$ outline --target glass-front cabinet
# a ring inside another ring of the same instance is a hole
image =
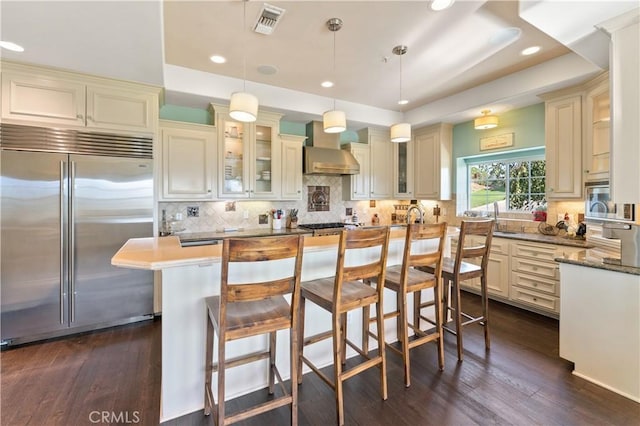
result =
[[[245,123],[232,119],[228,114],[228,108],[216,105],[212,105],[215,111],[216,123],[219,133],[219,156],[220,160],[219,181],[219,198],[235,199],[244,198],[267,199],[276,199],[280,197],[281,181],[279,127],[280,114],[270,113],[260,113],[257,121],[253,123]]]
[[[413,140],[405,143],[398,143],[394,144],[394,191],[393,196],[397,199],[411,199],[414,197],[413,192],[414,171],[413,154]]]

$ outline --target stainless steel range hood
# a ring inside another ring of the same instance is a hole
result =
[[[360,168],[359,164],[350,152],[340,148],[340,138],[339,134],[328,134],[324,132],[322,122],[313,121],[306,124],[307,146],[304,147],[303,170],[305,174],[326,175],[348,175],[359,174]]]

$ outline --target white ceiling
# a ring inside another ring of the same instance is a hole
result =
[[[350,129],[369,124],[388,125],[403,118],[415,125],[439,121],[462,122],[479,115],[481,109],[490,108],[498,113],[540,101],[535,95],[583,80],[607,67],[608,38],[593,25],[638,7],[638,0],[530,1],[456,1],[452,7],[438,13],[430,10],[430,1],[267,1],[286,10],[272,35],[257,34],[252,30],[264,1],[78,1],[1,1],[0,38],[22,44],[26,50],[20,54],[2,50],[3,58],[165,86],[167,103],[202,108],[212,101],[225,102],[233,91],[242,90],[245,71],[247,91],[257,94],[262,107],[285,112],[287,121],[309,121],[336,105],[346,111]],[[409,104],[402,107],[397,104],[400,94],[400,62],[390,50],[400,43],[409,47],[402,59],[402,91]],[[336,16],[344,21],[343,29],[335,33],[335,74],[333,70],[333,33],[326,28],[326,21]],[[526,58],[519,51],[533,44],[543,47],[540,53]],[[218,66],[208,59],[212,54],[224,54],[228,62]],[[259,72],[258,67],[267,65],[278,71],[268,76]],[[319,83],[328,79],[336,81],[335,88],[323,89]],[[246,25],[243,25],[243,9],[246,5]],[[519,33],[519,37],[508,38],[510,32]]]

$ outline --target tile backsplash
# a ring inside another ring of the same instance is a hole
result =
[[[303,190],[302,199],[297,201],[253,201],[249,200],[219,201],[159,202],[159,212],[166,210],[167,218],[172,219],[181,213],[183,220],[181,226],[187,232],[201,232],[222,231],[225,227],[256,228],[267,228],[271,226],[271,221],[265,224],[259,224],[259,217],[274,209],[281,209],[287,212],[293,208],[298,210],[298,223],[341,222],[348,218],[346,211],[349,207],[357,214],[359,222],[370,224],[374,215],[377,214],[383,224],[390,223],[397,204],[408,204],[409,200],[377,200],[372,208],[370,201],[344,201],[342,193],[342,176],[304,175],[303,180]],[[441,215],[438,219],[457,227],[463,218],[456,215],[456,200],[436,201],[422,200],[425,211],[425,222],[435,223],[434,208],[438,204]],[[574,202],[548,202],[548,223],[555,224],[560,214],[568,213],[573,224],[578,222],[578,214],[584,212],[584,204],[581,200]],[[510,230],[536,233],[539,223],[531,220],[528,215],[501,213],[500,217]],[[314,188],[328,186],[330,190],[329,210],[324,211],[309,211],[308,200],[308,187]],[[199,212],[197,216],[189,216],[195,211]],[[235,203],[235,210],[229,207]]]

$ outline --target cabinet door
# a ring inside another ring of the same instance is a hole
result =
[[[420,199],[447,200],[451,198],[451,187],[452,159],[451,155],[452,141],[452,125],[442,123],[415,131],[414,141],[414,180],[415,198]]]
[[[509,297],[509,276],[510,272],[509,263],[509,255],[497,254],[490,253],[487,269],[487,286],[489,294],[502,297],[506,299]]]
[[[84,126],[85,122],[85,85],[77,82],[49,77],[27,74],[15,73],[4,71],[2,75],[2,119],[7,120],[16,120],[65,125]]]
[[[169,200],[215,199],[215,146],[216,136],[214,128],[203,130],[190,130],[184,127],[189,126],[185,124],[179,127],[162,127],[162,180],[163,184],[162,197]]]
[[[350,151],[358,162],[360,166],[360,173],[356,175],[345,176],[343,182],[343,188],[350,188],[349,193],[343,193],[344,198],[347,200],[368,200],[370,196],[370,173],[371,169],[370,156],[370,146],[367,144],[354,144],[356,143],[350,145]]]
[[[154,132],[158,113],[157,100],[155,95],[127,90],[109,86],[91,86],[87,86],[87,108],[86,127],[141,132]]]
[[[281,176],[279,164],[280,154],[280,146],[278,132],[278,122],[266,121],[259,120],[253,128],[252,135],[250,157],[250,182],[249,195],[251,198],[264,199],[274,199],[279,198],[281,186]]]
[[[610,123],[610,104],[609,85],[608,80],[603,80],[599,85],[586,94],[586,98],[585,155],[585,179],[592,181],[609,180],[610,158],[610,134],[611,130]]]
[[[250,176],[249,166],[246,166],[245,157],[249,157],[250,153],[249,138],[249,124],[233,120],[226,114],[218,114],[218,120],[216,120],[219,134],[219,155],[220,161],[219,192],[220,198],[249,198],[250,187],[248,183]]]
[[[281,199],[286,200],[302,200],[302,184],[303,180],[302,173],[302,150],[304,137],[298,136],[280,135],[282,147],[281,148],[282,153],[281,158],[282,169]]]
[[[393,197],[397,199],[411,199],[415,196],[413,195],[414,175],[414,164],[413,160],[414,156],[414,143],[413,140],[405,143],[400,143],[394,144],[394,175],[393,182],[394,186],[393,193]]]
[[[546,168],[547,199],[573,199],[582,197],[582,142],[581,95],[564,97],[560,99],[548,101],[545,107]]]
[[[393,159],[393,145],[390,141],[390,136],[388,132],[377,132],[372,132],[369,139],[370,151],[370,199],[388,199],[392,198],[393,192],[393,162],[389,160]]]

